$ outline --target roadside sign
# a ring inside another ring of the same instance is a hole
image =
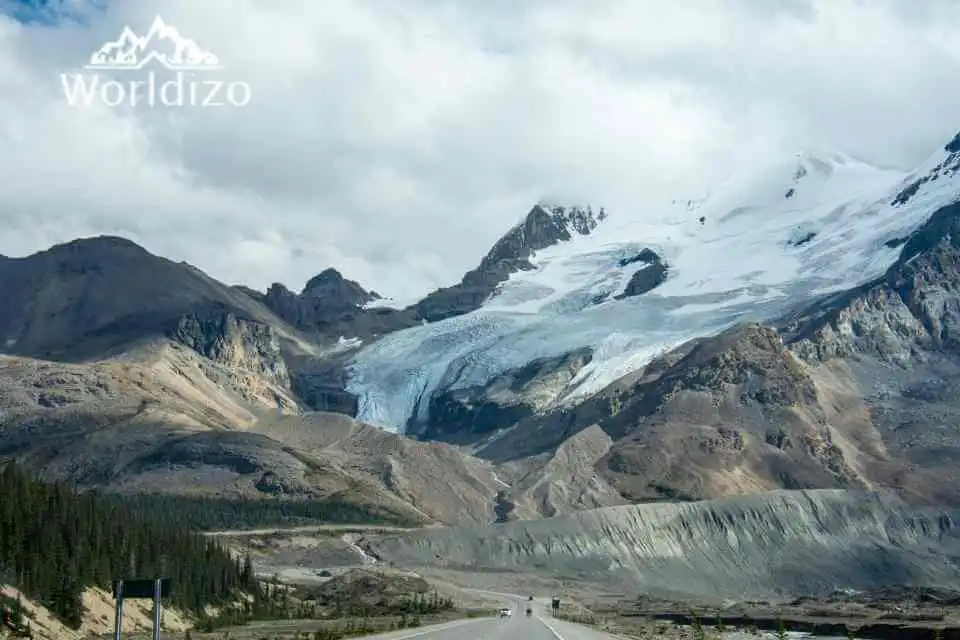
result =
[[[162,613],[162,606],[161,599],[170,595],[170,578],[157,578],[153,579],[120,580],[113,583],[113,593],[115,600],[114,640],[121,640],[122,634],[123,604],[125,599],[131,598],[138,599],[154,599],[153,624],[153,640],[160,640],[160,633]]]
[[[115,600],[120,595],[126,599],[153,599],[155,595],[156,584],[157,580],[151,579],[137,579],[135,580],[123,580],[114,582],[113,587],[113,593]],[[170,596],[170,578],[160,578],[160,595],[163,599]]]

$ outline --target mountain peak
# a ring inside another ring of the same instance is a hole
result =
[[[8,258],[13,261],[29,260],[35,257],[40,258],[63,260],[79,259],[82,255],[84,260],[99,260],[100,256],[119,255],[153,257],[151,253],[134,241],[118,236],[104,235],[79,238],[54,245],[24,257]]]
[[[121,248],[136,249],[146,251],[141,246],[131,240],[120,236],[108,235],[100,235],[81,238],[52,246],[48,251],[55,251],[67,249],[86,248]]]
[[[266,296],[292,296],[294,295],[283,283],[275,282],[267,289]]]
[[[595,213],[591,205],[563,205],[542,200],[533,207],[524,221],[528,224],[532,219],[547,217],[560,229],[566,232],[567,237],[571,229],[581,235],[588,235],[608,216],[602,207]]]
[[[541,201],[533,206],[522,219],[497,241],[481,261],[478,267],[466,273],[459,284],[435,291],[413,306],[420,320],[432,322],[467,313],[479,308],[512,273],[533,269],[530,259],[535,252],[573,239],[574,234],[589,235],[607,215],[602,208],[597,213],[589,206],[564,206]]]
[[[343,282],[345,279],[341,273],[336,269],[331,267],[324,270],[309,280],[306,284],[303,291],[304,294],[318,288],[327,286]]]
[[[329,303],[333,304],[337,303],[348,306],[360,306],[366,303],[381,298],[376,292],[365,290],[358,282],[347,279],[335,268],[330,267],[324,270],[309,280],[301,293],[302,298],[327,298]]]
[[[480,271],[486,271],[493,265],[508,261],[521,261],[525,263],[532,253],[574,238],[571,231],[580,235],[589,235],[607,215],[602,207],[596,214],[591,206],[564,206],[542,202],[534,205],[522,220],[497,241],[482,261],[480,267]]]
[[[956,153],[960,152],[960,131],[955,136],[950,142],[945,145],[944,150],[948,153]]]

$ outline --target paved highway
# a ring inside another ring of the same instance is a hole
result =
[[[580,625],[553,619],[540,601],[533,603],[533,615],[528,618],[524,612],[527,605],[526,601],[513,600],[503,603],[514,611],[513,616],[505,618],[489,618],[457,621],[414,630],[404,630],[370,637],[370,640],[467,640],[621,640],[613,636]]]

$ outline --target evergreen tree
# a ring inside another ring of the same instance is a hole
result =
[[[0,562],[0,575],[6,576],[28,596],[37,599],[74,629],[80,626],[82,612],[82,593],[87,587],[97,586],[110,590],[112,582],[118,579],[168,577],[172,582],[171,605],[200,613],[206,605],[234,601],[241,591],[253,595],[255,603],[263,603],[249,557],[241,565],[213,540],[190,532],[181,518],[171,512],[155,512],[134,501],[130,506],[92,494],[78,494],[65,485],[42,482],[11,463],[0,469]]]

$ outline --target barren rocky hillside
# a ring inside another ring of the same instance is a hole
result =
[[[437,402],[455,417],[444,422],[452,432],[438,437],[472,444],[475,454],[510,468],[524,469],[546,452],[561,451],[574,436],[592,430],[593,452],[574,465],[591,488],[584,495],[615,495],[634,502],[669,499],[694,500],[776,489],[892,489],[914,503],[957,505],[960,498],[957,481],[960,438],[953,427],[960,412],[956,383],[960,359],[955,343],[960,272],[957,243],[960,206],[943,207],[903,245],[901,257],[882,278],[794,312],[770,325],[741,324],[714,336],[692,341],[655,359],[641,371],[625,376],[578,406],[552,409],[548,405],[589,360],[589,353],[538,363],[494,379],[488,385],[441,395]],[[585,466],[597,473],[584,475]]]
[[[52,477],[68,478],[85,487],[98,487],[125,492],[152,492],[296,499],[336,499],[380,509],[409,521],[493,521],[495,496],[500,485],[490,464],[462,454],[447,444],[420,443],[356,422],[343,415],[316,413],[302,415],[287,390],[244,368],[219,365],[174,342],[116,359],[89,364],[68,364],[0,356],[0,401],[6,409],[0,415],[0,456],[12,456]]]
[[[382,560],[410,566],[427,566],[448,571],[485,574],[489,584],[519,585],[538,580],[561,580],[569,591],[604,593],[618,590],[675,596],[725,597],[739,599],[785,597],[798,593],[828,593],[841,588],[862,589],[891,584],[952,585],[960,578],[960,567],[954,559],[960,546],[957,509],[909,508],[893,496],[858,492],[821,490],[796,492],[782,491],[696,503],[666,503],[612,507],[535,521],[520,521],[481,527],[467,527],[367,538],[365,549]]]

